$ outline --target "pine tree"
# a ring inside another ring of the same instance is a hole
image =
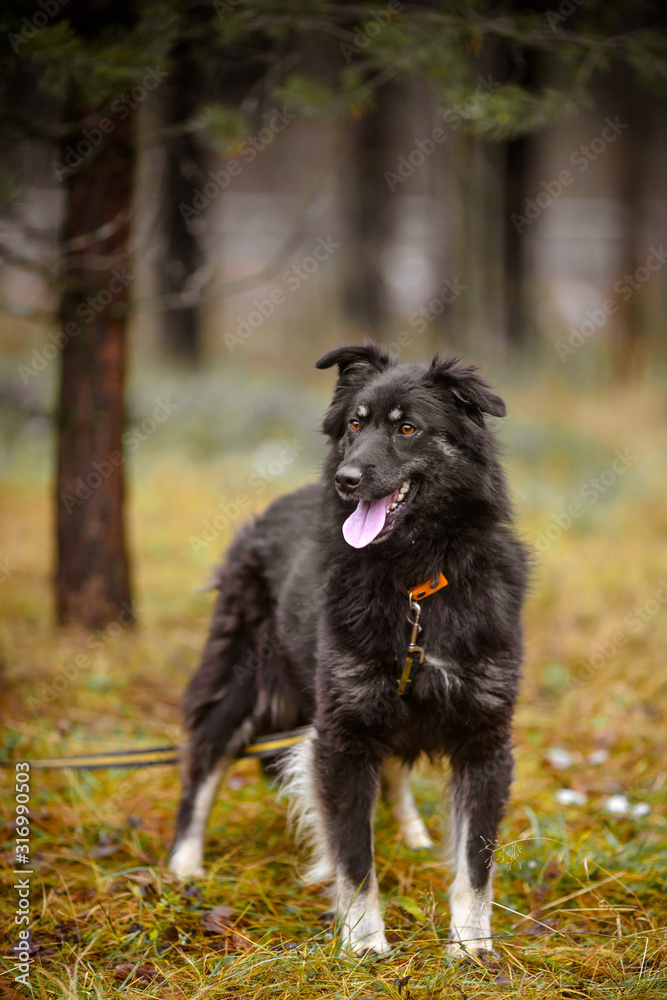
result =
[[[438,2],[414,6],[406,0],[355,4],[300,0],[284,5],[265,0],[216,0],[213,4],[188,0],[136,3],[125,0],[96,0],[95,4],[64,5],[48,0],[29,10],[20,0],[4,0],[0,18],[8,49],[0,67],[0,105],[4,112],[0,139],[6,148],[24,136],[62,142],[52,169],[67,191],[60,274],[62,366],[59,417],[57,508],[58,539],[57,594],[58,619],[97,627],[132,611],[123,514],[124,482],[123,413],[126,330],[132,273],[129,239],[137,106],[172,71],[175,60],[200,61],[215,73],[237,74],[250,66],[252,82],[243,99],[206,101],[182,125],[201,145],[223,154],[237,150],[277,103],[302,116],[347,122],[372,113],[380,89],[416,77],[432,86],[443,108],[459,105],[467,132],[479,139],[504,142],[526,135],[589,103],[593,79],[620,60],[643,86],[663,92],[667,81],[667,41],[658,4],[645,1],[559,3],[554,9],[516,3],[501,9],[486,2]],[[524,86],[517,71],[527,53],[551,63],[558,84]],[[43,94],[60,109],[60,120],[47,122],[22,113],[25,90]],[[506,62],[505,78],[476,101],[480,70],[500,51]],[[378,301],[364,306],[369,316],[382,315]],[[324,57],[309,60],[315,37]],[[368,286],[381,296],[381,284],[369,276]],[[14,182],[10,179],[0,187],[7,197]],[[367,189],[378,166],[363,177]]]

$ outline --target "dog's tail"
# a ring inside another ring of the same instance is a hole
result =
[[[273,603],[270,596],[262,564],[252,545],[254,525],[250,524],[242,529],[229,550],[225,564],[217,570],[215,585],[218,593],[208,638],[199,668],[192,678],[183,698],[183,715],[186,728],[191,732],[211,707],[222,699],[231,686],[245,686],[249,689],[256,689],[262,667],[279,655],[280,641],[275,632]]]

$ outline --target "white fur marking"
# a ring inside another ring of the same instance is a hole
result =
[[[172,873],[182,878],[204,875],[203,858],[204,835],[208,818],[222,773],[228,765],[229,760],[221,760],[201,785],[197,792],[189,826],[170,857],[168,867]]]
[[[398,421],[402,416],[402,411],[400,407],[396,406],[389,412],[388,416],[389,420],[394,421]]]
[[[451,914],[450,931],[451,941],[447,948],[449,955],[465,951],[478,954],[493,951],[490,923],[490,917],[492,893],[491,882],[491,872],[485,888],[480,891],[474,890],[470,882],[467,854],[468,836],[468,821],[464,818],[456,831],[456,876],[450,891],[450,910]]]
[[[245,720],[228,741],[226,755],[220,758],[210,773],[197,790],[189,827],[173,849],[168,865],[169,870],[181,878],[203,875],[203,851],[206,826],[220,779],[240,750],[249,740],[256,726],[256,720],[252,717]],[[267,709],[265,697],[256,708],[259,716]]]
[[[342,944],[344,949],[356,952],[372,951],[378,954],[385,954],[392,949],[386,939],[384,924],[380,908],[377,880],[375,874],[371,873],[365,883],[359,888],[339,872],[336,884],[336,904],[337,914],[342,923]]]
[[[399,826],[402,838],[409,848],[428,848],[434,846],[416,806],[410,785],[410,769],[393,758],[389,758],[385,763],[383,774],[386,786],[386,797],[392,816]]]
[[[358,407],[357,412],[357,416],[361,418],[366,418],[369,414],[369,408],[363,404]]]
[[[440,437],[436,439],[436,443],[446,457],[453,459],[458,457],[456,448],[450,444],[445,438]]]
[[[318,801],[316,781],[314,770],[314,730],[305,739],[286,752],[281,774],[282,787],[280,797],[288,796],[290,800],[288,815],[289,822],[294,825],[297,836],[309,844],[313,852],[313,857],[309,868],[304,875],[304,881],[314,883],[334,880],[335,867],[330,855],[325,833],[325,821]]]

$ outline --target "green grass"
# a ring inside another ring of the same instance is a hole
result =
[[[666,708],[667,605],[656,599],[661,579],[667,580],[667,521],[664,446],[667,417],[662,397],[646,388],[585,397],[542,386],[513,394],[504,438],[517,496],[520,531],[531,542],[579,497],[586,481],[610,468],[616,450],[631,449],[632,463],[538,559],[527,616],[526,674],[516,724],[517,777],[499,848],[494,922],[499,960],[491,968],[446,960],[448,870],[439,853],[404,849],[382,806],[377,819],[377,868],[393,953],[384,961],[354,960],[341,954],[320,891],[300,886],[297,875],[302,858],[286,826],[285,809],[252,761],[235,764],[215,806],[207,843],[207,876],[184,888],[165,873],[164,861],[179,790],[175,768],[134,771],[32,773],[32,995],[36,997],[205,997],[240,1000],[325,997],[330,998],[650,998],[667,996],[667,927]],[[178,701],[205,637],[212,595],[196,591],[231,536],[226,530],[196,553],[188,539],[242,488],[258,457],[218,428],[216,438],[190,448],[183,421],[198,422],[188,407],[171,444],[168,425],[134,464],[130,525],[140,626],[117,635],[102,634],[102,647],[91,651],[87,634],[74,629],[56,632],[50,619],[51,526],[44,432],[22,433],[5,464],[0,506],[2,550],[12,573],[0,586],[0,649],[3,672],[3,754],[7,759],[155,745],[178,740]],[[440,843],[447,835],[438,774],[424,766],[415,777],[416,794],[429,829]],[[257,510],[316,471],[317,445],[310,442],[305,452],[251,500]],[[1,927],[5,957],[16,940],[11,872],[6,871]],[[292,439],[289,410],[281,397],[277,424],[267,401],[261,438]],[[608,796],[619,792],[652,808],[645,817],[614,816],[604,810]],[[566,786],[586,796],[586,805],[561,806],[555,793]],[[548,760],[552,746],[570,751],[572,766],[559,771]],[[4,827],[4,865],[13,864],[14,830]],[[6,825],[13,820],[12,790],[7,784],[2,807]],[[27,994],[7,971],[5,997]],[[318,406],[308,397],[309,443]],[[67,669],[79,654],[87,658],[76,674]],[[607,758],[592,764],[587,758],[603,749]],[[590,662],[598,643],[609,652]]]

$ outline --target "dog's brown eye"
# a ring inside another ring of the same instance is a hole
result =
[[[359,431],[361,424],[360,426],[360,421],[356,419],[351,419],[349,423],[349,427],[354,431]]]
[[[410,435],[414,433],[416,429],[412,424],[408,423],[403,423],[400,428],[400,433],[404,435]]]

